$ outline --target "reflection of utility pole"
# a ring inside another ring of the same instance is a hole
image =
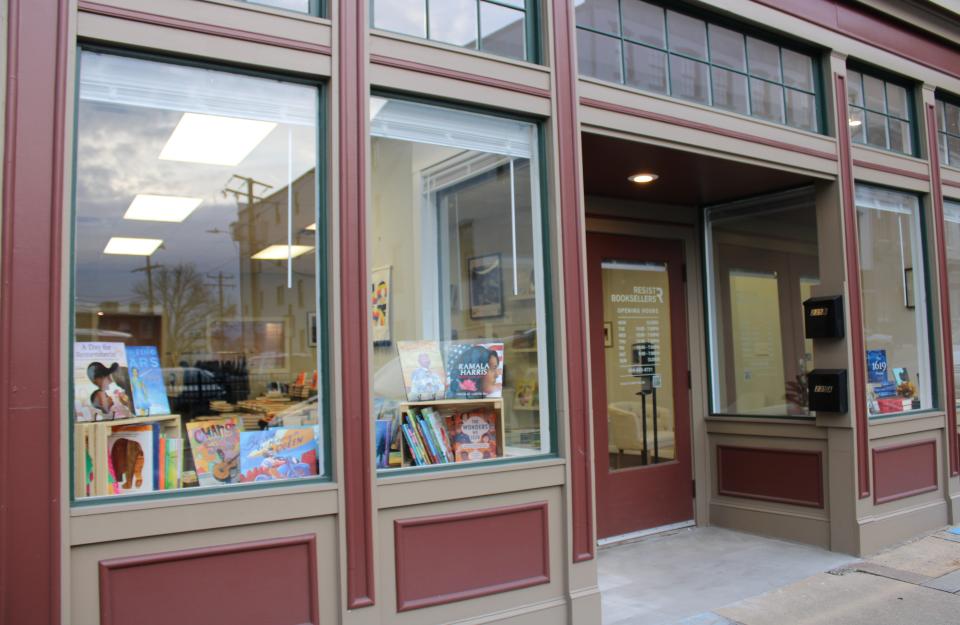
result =
[[[145,259],[146,263],[144,267],[134,269],[130,272],[145,272],[147,282],[148,308],[151,315],[154,314],[154,301],[153,290],[152,271],[155,269],[162,268],[164,265],[151,265],[151,256],[146,256]]]
[[[217,287],[219,300],[219,318],[224,319],[224,287],[235,287],[236,285],[227,281],[231,280],[234,276],[231,274],[225,274],[221,271],[216,274],[206,274],[206,277],[217,281],[214,283],[205,283],[205,286]]]

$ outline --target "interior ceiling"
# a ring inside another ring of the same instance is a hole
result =
[[[648,144],[595,134],[583,133],[582,141],[585,194],[645,202],[694,206],[714,204],[810,184],[814,179],[799,174]],[[642,185],[628,181],[628,176],[643,172],[657,173],[660,178],[650,184]]]

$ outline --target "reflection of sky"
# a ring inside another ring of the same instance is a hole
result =
[[[429,0],[429,35],[430,39],[475,49],[478,36],[478,0]],[[373,0],[373,27],[419,37],[427,37],[427,0]],[[510,5],[520,9],[524,8],[524,0],[500,0],[500,4],[480,2],[480,14],[483,37],[489,37],[523,20],[525,13],[513,10],[500,5]],[[522,31],[517,37],[522,41]]]
[[[314,168],[317,156],[315,128],[280,124],[236,167],[165,161],[157,158],[182,115],[176,111],[81,101],[79,109],[76,204],[77,215],[75,245],[78,303],[95,304],[102,301],[138,302],[132,287],[144,281],[144,273],[132,271],[145,266],[145,257],[103,255],[103,249],[111,236],[137,237],[163,239],[165,245],[152,255],[151,264],[171,267],[181,263],[193,264],[200,273],[228,272],[238,277],[240,266],[237,243],[232,239],[231,224],[237,220],[237,199],[221,193],[233,174],[250,177],[274,187],[261,195],[268,195],[283,189],[287,183],[288,136],[292,139],[293,179]],[[123,215],[137,193],[184,196],[202,198],[204,202],[182,223],[123,220]],[[295,231],[312,222],[312,211],[306,211],[305,223],[295,225]]]
[[[245,0],[254,4],[260,4],[273,7],[295,11],[307,13],[309,12],[309,0]]]

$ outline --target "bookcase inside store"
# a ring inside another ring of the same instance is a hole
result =
[[[504,421],[503,400],[499,398],[479,398],[477,399],[441,399],[400,402],[398,409],[401,424],[407,422],[408,417],[413,417],[424,408],[430,408],[440,415],[446,426],[447,432],[452,442],[453,433],[446,418],[457,413],[486,409],[491,410],[495,416],[496,458],[504,457]],[[417,466],[413,454],[402,432],[399,436],[399,450],[403,468]],[[450,463],[444,462],[430,462],[429,465],[450,464],[461,462],[481,462],[485,460],[463,460],[457,459]]]

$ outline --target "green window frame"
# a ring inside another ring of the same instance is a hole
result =
[[[617,4],[617,19],[616,32],[606,31],[582,24],[579,12],[577,18],[578,48],[585,37],[601,37],[616,44],[618,51],[617,80],[594,76],[600,79],[683,99],[811,132],[824,133],[826,125],[822,117],[820,64],[817,55],[799,46],[785,46],[765,33],[759,33],[738,23],[690,9],[679,10],[658,3],[635,0],[615,0]],[[624,14],[640,7],[659,9],[663,22],[662,43],[641,40],[626,33]],[[630,53],[635,50],[663,60],[665,88],[659,89],[637,84],[629,79]],[[703,21],[703,57],[678,49],[682,44],[671,43],[671,18],[680,22],[691,19]],[[685,65],[702,69],[707,93],[701,98],[686,96],[678,85],[681,79],[675,67]],[[713,40],[722,36],[740,39],[743,61],[740,65],[723,60]],[[775,73],[765,75],[760,62],[752,63],[750,57],[751,47],[776,47]],[[805,86],[786,78],[784,56],[809,62],[809,72]],[[725,77],[746,86],[740,103],[726,102],[717,94],[723,91],[717,84]],[[779,101],[779,106],[766,112],[753,97],[765,90]],[[791,113],[790,101],[806,100],[811,108],[803,121],[797,113]],[[583,69],[583,55],[580,49],[580,74],[591,75]],[[577,0],[576,4],[581,5],[584,0]]]
[[[914,91],[909,83],[892,78],[868,68],[850,64],[847,71],[847,97],[849,113],[848,127],[853,143],[875,147],[889,151],[913,156],[917,156],[917,144],[914,103]],[[868,89],[875,92],[873,98],[881,106],[871,105]],[[899,146],[894,144],[894,137],[899,138]],[[897,104],[891,108],[891,103]]]
[[[402,4],[419,4],[422,8],[422,17],[416,25],[411,21],[406,29],[378,22],[378,5],[388,16],[394,7],[385,0],[369,0],[370,22],[371,28],[417,37],[450,45],[534,63],[540,63],[539,20],[538,20],[540,0],[460,0],[461,4],[472,5],[475,12],[475,36],[472,41],[461,44],[446,40],[437,34],[431,24],[431,16],[436,14],[430,9],[442,4],[441,0],[398,0]],[[484,42],[483,28],[486,20],[483,13],[487,10],[513,11],[522,15],[523,23],[523,57],[505,54],[487,47]]]
[[[284,0],[239,0],[246,3],[262,6],[270,8],[321,17],[326,17],[326,0],[303,0],[307,5],[307,10],[301,10],[284,6]]]
[[[960,169],[960,100],[952,100],[938,95],[936,102],[938,138],[941,165],[946,165]],[[952,118],[954,124],[949,123]]]

